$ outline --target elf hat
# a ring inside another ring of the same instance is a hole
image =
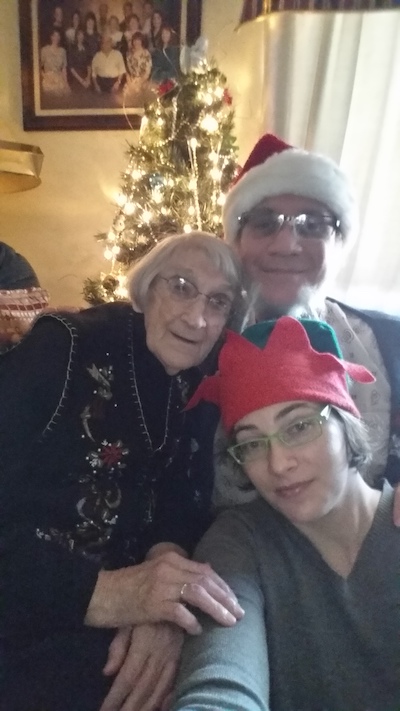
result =
[[[358,221],[358,212],[352,187],[346,175],[334,161],[326,156],[295,148],[272,134],[265,134],[256,144],[226,198],[222,218],[226,241],[232,242],[236,239],[239,228],[238,218],[265,198],[280,195],[295,195],[315,199],[324,204],[340,222],[340,231],[344,240],[357,231]]]
[[[220,352],[218,373],[202,381],[187,406],[188,410],[202,400],[213,402],[219,406],[223,423],[227,432],[240,420],[249,413],[273,404],[292,401],[316,402],[335,405],[359,417],[359,413],[349,393],[347,385],[347,374],[360,383],[374,382],[374,376],[363,366],[341,360],[341,354],[334,332],[327,323],[309,320],[297,320],[287,315],[275,321],[268,321],[249,328],[242,335],[229,331],[225,343]],[[266,339],[264,346],[257,345]]]

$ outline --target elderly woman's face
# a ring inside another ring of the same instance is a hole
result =
[[[163,365],[168,374],[173,375],[182,370],[198,365],[204,360],[218,340],[226,324],[234,297],[233,290],[226,279],[202,250],[192,248],[174,254],[150,287],[144,312],[147,346]]]
[[[248,460],[242,466],[247,475],[262,497],[274,508],[279,511],[295,525],[300,527],[309,525],[325,516],[343,501],[350,477],[355,475],[349,468],[347,450],[342,426],[332,414],[320,426],[316,419],[323,406],[316,403],[294,401],[275,404],[248,414],[234,426],[235,443],[247,444]],[[270,442],[262,455],[257,439],[280,432],[285,439],[297,441],[296,446],[286,446],[275,436]]]

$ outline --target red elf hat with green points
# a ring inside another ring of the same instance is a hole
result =
[[[334,331],[327,323],[309,320],[298,320],[287,315],[275,321],[260,323],[246,330],[243,336],[229,331],[219,357],[219,369],[216,375],[207,378],[200,384],[187,406],[188,410],[203,400],[212,402],[219,406],[225,429],[229,432],[236,423],[249,413],[276,403],[300,400],[334,405],[360,417],[359,413],[349,393],[347,382],[347,375],[358,382],[371,383],[376,378],[363,366],[343,361]]]

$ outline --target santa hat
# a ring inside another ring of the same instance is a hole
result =
[[[230,331],[220,352],[218,373],[202,382],[187,405],[187,410],[202,400],[213,402],[219,406],[223,423],[227,432],[240,420],[249,413],[273,404],[292,401],[304,401],[335,405],[359,417],[359,413],[349,393],[347,382],[347,375],[359,382],[369,383],[374,381],[374,376],[363,366],[343,361],[335,333],[327,323],[309,320],[297,320],[287,315],[275,321],[268,321],[249,328],[241,335]]]
[[[326,156],[295,148],[272,134],[265,134],[256,144],[227,196],[223,211],[223,224],[226,241],[233,242],[236,238],[239,228],[238,218],[265,198],[285,194],[301,196],[314,199],[324,204],[340,222],[340,229],[343,239],[347,239],[350,234],[356,232],[358,224],[358,213],[354,194],[347,176],[333,160]]]

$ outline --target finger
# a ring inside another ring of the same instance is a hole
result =
[[[120,711],[121,706],[130,694],[133,688],[137,685],[140,692],[140,685],[146,685],[147,662],[147,658],[137,654],[131,649],[123,665],[114,681],[110,690],[101,707],[100,711]]]
[[[160,711],[168,711],[169,708],[171,704],[173,696],[174,687],[172,687],[170,692],[166,695],[161,705],[160,706]]]
[[[118,630],[109,647],[109,651],[106,664],[103,669],[103,674],[108,675],[113,675],[117,673],[121,667],[126,657],[129,647],[132,631],[131,627],[125,627]]]
[[[187,564],[184,568],[184,572],[193,573],[213,580],[214,584],[220,588],[224,592],[228,594],[233,600],[238,601],[235,594],[227,583],[218,575],[208,563],[200,563],[187,559],[183,559]]]
[[[229,605],[223,604],[217,600],[214,596],[210,594],[203,584],[191,583],[186,586],[184,600],[190,605],[198,608],[203,612],[212,617],[215,621],[224,626],[230,627],[237,623],[237,617],[228,609]]]
[[[244,610],[237,601],[236,597],[232,598],[231,594],[224,591],[213,579],[208,576],[202,576],[195,581],[187,582],[182,588],[180,592],[180,601],[186,603],[202,608],[198,602],[200,593],[203,602],[206,598],[202,595],[201,590],[203,589],[208,593],[209,597],[214,599],[219,605],[216,609],[224,608],[227,614],[226,620],[230,620],[231,615],[234,619],[233,623],[244,616]]]
[[[202,627],[195,616],[183,603],[172,601],[164,601],[164,602],[160,611],[160,618],[176,624],[187,632],[192,635],[199,635],[202,631]]]
[[[146,682],[146,688],[139,695],[136,688],[131,694],[122,706],[121,711],[158,711],[160,707],[163,703],[165,698],[169,697],[176,676],[177,664],[173,662],[167,662],[161,672],[153,683]]]

